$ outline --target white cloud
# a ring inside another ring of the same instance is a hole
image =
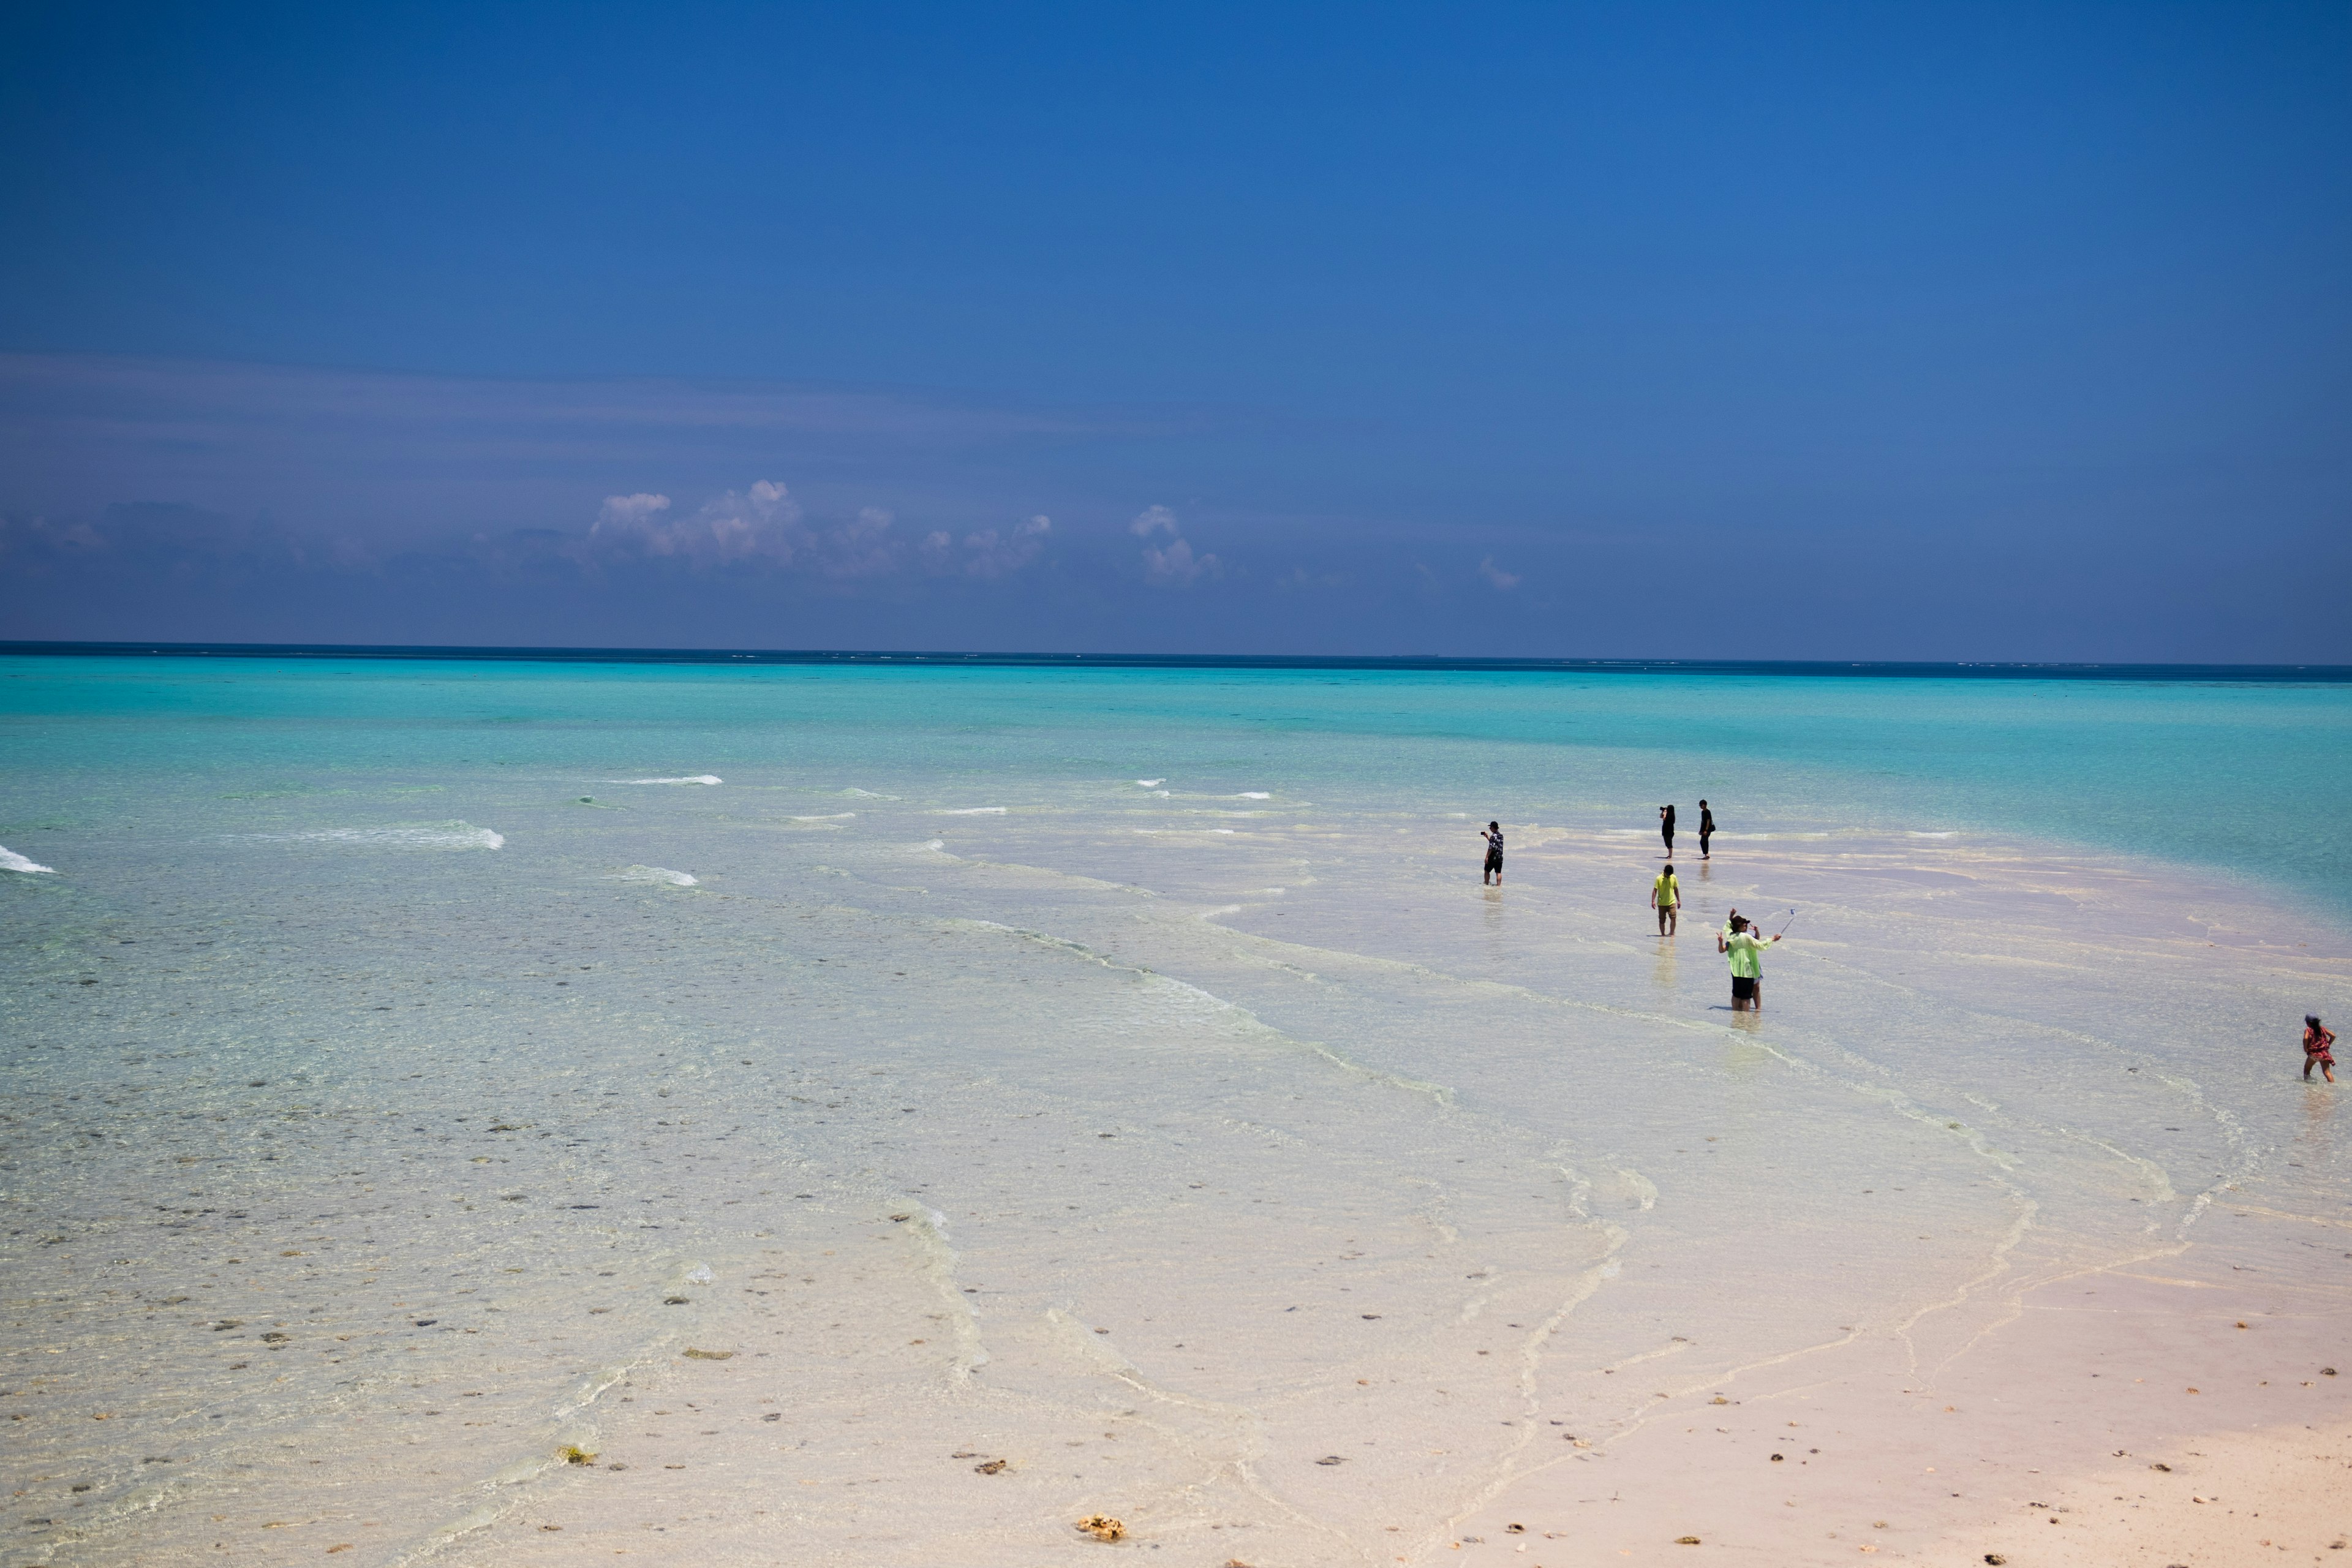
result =
[[[1214,553],[1206,553],[1196,556],[1188,542],[1179,537],[1164,549],[1145,548],[1142,553],[1150,581],[1166,585],[1189,586],[1204,576],[1216,577],[1223,574],[1223,564]]]
[[[898,563],[897,552],[887,534],[896,521],[892,513],[880,508],[862,508],[855,520],[815,534],[814,552],[818,569],[830,578],[847,579],[882,575],[894,571]]]
[[[1147,544],[1141,553],[1149,581],[1164,585],[1188,586],[1203,577],[1222,576],[1223,564],[1215,554],[1195,554],[1190,543],[1181,537],[1178,518],[1171,509],[1156,503],[1136,516],[1129,524],[1129,531],[1138,538],[1148,540],[1162,530],[1171,537],[1166,548],[1155,548]]]
[[[867,506],[848,521],[813,525],[782,483],[761,479],[741,491],[730,489],[710,500],[690,515],[677,516],[668,497],[646,492],[607,497],[583,546],[572,552],[588,561],[662,558],[680,560],[697,568],[754,565],[796,570],[839,581],[874,578],[898,571],[905,553],[890,535],[896,520],[889,510]],[[941,536],[934,534],[924,548],[928,552]]]
[[[1021,569],[1043,552],[1045,539],[1051,530],[1050,518],[1041,514],[1024,520],[1001,535],[996,529],[983,530],[967,535],[963,542],[970,554],[961,568],[968,575],[983,580],[998,580]]]
[[[1050,518],[1036,514],[1002,531],[993,528],[976,531],[964,536],[960,550],[955,539],[946,531],[934,531],[926,536],[919,549],[921,566],[934,575],[961,575],[990,582],[1012,575],[1039,557],[1052,527]]]
[[[1524,580],[1522,574],[1512,574],[1498,569],[1489,555],[1481,561],[1478,573],[1498,591],[1509,591]]]
[[[690,517],[671,518],[672,502],[667,496],[643,492],[606,498],[585,542],[591,555],[631,554],[681,559],[698,566],[758,560],[789,567],[805,542],[800,509],[782,484],[761,479],[744,492],[730,490],[708,502]]]

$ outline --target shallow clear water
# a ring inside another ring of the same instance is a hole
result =
[[[2324,815],[2352,744],[2346,687],[1659,676],[842,669],[16,658],[0,662],[0,844],[49,872],[0,871],[6,970],[5,1322],[14,1561],[114,1563],[202,1554],[506,1562],[666,1550],[719,1561],[1023,1563],[1093,1545],[1069,1521],[1118,1513],[1143,1545],[1296,1562],[1390,1562],[1559,1444],[1600,1443],[1761,1363],[1892,1336],[1932,1366],[2039,1279],[2179,1246],[2224,1188],[2339,1214],[2351,1189],[2328,1095],[2295,1080],[2294,1018],[2344,1008],[2347,848]],[[1733,905],[1790,924],[1759,1016],[1732,1016],[1709,931]],[[1689,919],[1662,942],[1643,906],[1671,798]],[[1509,829],[1507,886],[1480,887],[1475,823]],[[1697,797],[1724,823],[1711,863],[1695,864]]]

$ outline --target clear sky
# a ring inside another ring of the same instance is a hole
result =
[[[24,1],[0,25],[0,637],[1591,656],[2352,661],[2352,5],[79,5]]]

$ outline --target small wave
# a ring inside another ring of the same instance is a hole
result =
[[[808,823],[835,821],[855,818],[857,814],[854,812],[824,815],[799,815],[791,816],[790,820]]]
[[[847,787],[840,793],[845,796],[868,799],[889,800],[897,800],[900,797],[866,790],[856,787]]]
[[[332,843],[446,849],[478,848],[499,849],[506,841],[503,836],[491,829],[476,827],[462,821],[366,828],[340,828],[286,834],[254,835],[250,837],[266,841]]]
[[[691,785],[714,786],[721,784],[723,781],[716,775],[703,774],[676,777],[646,778],[607,782],[627,784],[646,785]]]
[[[1138,786],[1147,788],[1155,788],[1167,783],[1164,777],[1147,780],[1139,780],[1133,781]]]
[[[1255,800],[1265,800],[1271,798],[1270,792],[1255,791],[1241,792],[1231,798],[1237,798]]]
[[[26,874],[57,874],[53,868],[38,864],[12,850],[0,846],[0,869]]]
[[[1929,839],[1948,839],[1957,836],[1954,831],[1924,832],[1920,831],[1912,831],[1907,834],[1908,837]]]
[[[993,815],[1006,815],[1008,808],[1001,806],[983,806],[982,807],[943,809],[933,813],[937,815],[961,816]]]
[[[679,887],[690,887],[698,885],[698,879],[692,874],[662,868],[641,865],[633,865],[614,875],[612,879],[664,884]]]

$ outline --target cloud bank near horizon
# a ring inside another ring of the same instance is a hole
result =
[[[2316,562],[2352,563],[2342,535],[2311,526],[2210,539],[2201,572],[2130,557],[2130,512],[2045,526],[2046,510],[1988,509],[1967,531],[1889,527],[1879,497],[1841,514],[1812,493],[1761,497],[1743,479],[1640,509],[1621,499],[1663,477],[1595,469],[1586,495],[1532,500],[1504,484],[1412,491],[1381,451],[1381,431],[1273,427],[1254,411],[1047,408],[892,391],[656,380],[489,380],[68,356],[0,355],[0,638],[67,639],[1804,658],[1973,658],[2347,661],[2352,650],[2342,619],[2318,606]],[[1283,505],[1300,487],[1250,481],[1273,450],[1307,452],[1332,476],[1327,505]]]

